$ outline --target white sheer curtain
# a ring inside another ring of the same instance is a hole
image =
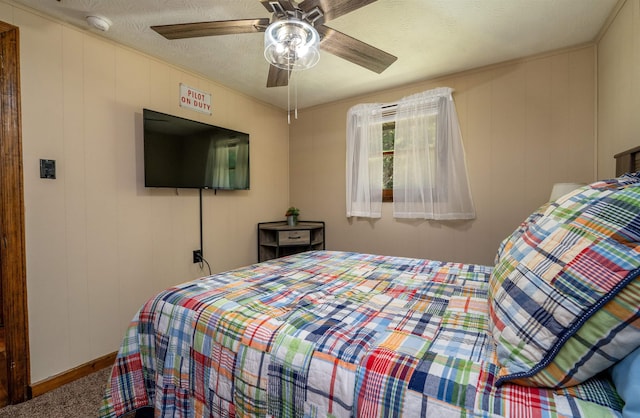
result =
[[[215,188],[229,188],[229,159],[228,146],[226,141],[217,140],[219,141],[211,141],[208,153],[208,161],[206,171],[206,178],[212,178],[212,183]]]
[[[249,176],[249,164],[248,166],[249,158],[249,143],[239,143],[236,145],[237,153],[236,157],[235,176],[235,187],[239,188],[243,188],[248,186]]]
[[[403,98],[397,103],[395,133],[393,179],[393,209],[395,218],[416,218],[442,220],[463,219],[475,219],[475,210],[471,196],[460,129],[451,88],[439,88]]]
[[[382,203],[382,173],[383,169],[382,148],[382,104],[361,104],[353,107],[348,111],[347,120],[347,148],[346,171],[346,209],[347,217],[359,217],[380,218]]]

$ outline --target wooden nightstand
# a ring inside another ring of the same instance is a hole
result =
[[[321,250],[325,249],[325,224],[321,221],[300,221],[294,226],[289,226],[286,221],[278,221],[274,222],[266,222],[258,223],[258,262],[311,250]]]

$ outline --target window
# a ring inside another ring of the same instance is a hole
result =
[[[347,116],[347,216],[380,218],[382,201],[393,201],[393,213],[395,218],[429,219],[471,219],[475,217],[475,211],[471,197],[464,158],[464,152],[460,130],[450,88],[439,88],[403,98],[396,104],[361,104],[350,109]]]
[[[396,131],[396,121],[382,123],[383,161],[383,187],[382,196],[383,202],[393,202],[394,155],[394,151]],[[435,139],[437,126],[436,119],[437,114],[435,113],[429,118],[427,139],[429,140],[425,145],[429,146],[427,153],[429,160],[429,164],[430,178],[435,178],[435,169],[437,164],[435,151],[436,143]],[[390,117],[395,117],[395,112],[392,112]]]
[[[394,151],[395,129],[395,122],[388,122],[383,124],[382,128],[383,130],[382,134],[383,148],[383,193],[382,198],[383,202],[393,202],[393,167]]]

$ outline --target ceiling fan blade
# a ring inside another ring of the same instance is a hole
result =
[[[347,35],[323,25],[316,27],[321,37],[320,48],[325,51],[368,69],[377,73],[381,73],[393,63],[397,60],[397,57]]]
[[[307,13],[317,7],[322,10],[324,17],[324,21],[327,22],[338,17],[356,10],[378,0],[303,0],[298,6],[302,11]]]
[[[267,87],[274,87],[287,86],[288,84],[289,75],[287,70],[281,69],[273,65],[270,65],[268,77],[267,82]]]
[[[177,24],[153,26],[150,28],[158,33],[168,39],[179,39],[199,37],[260,32],[264,32],[269,24],[269,18],[260,18],[258,19],[230,20],[224,21],[217,21]]]
[[[269,13],[273,13],[278,10],[276,5],[276,10],[272,7],[271,3],[278,3],[284,11],[292,11],[296,10],[296,6],[292,2],[291,0],[261,0],[260,3],[266,8]]]

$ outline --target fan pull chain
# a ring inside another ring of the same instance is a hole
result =
[[[287,119],[289,126],[291,122],[291,79],[292,71],[291,58],[289,54],[287,57],[288,62],[287,71]],[[293,79],[294,87],[294,119],[298,120],[298,99],[297,78]]]
[[[296,121],[298,118],[298,100],[297,81],[297,76],[295,80],[294,78],[294,114]]]
[[[287,87],[287,118],[289,126],[290,124],[291,120],[291,116],[290,95],[290,90],[291,70],[291,66],[290,57],[288,54],[287,78],[288,76]]]

